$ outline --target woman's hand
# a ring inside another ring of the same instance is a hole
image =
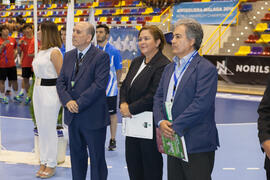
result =
[[[129,110],[129,105],[125,102],[123,103],[121,103],[120,107],[120,111],[123,117],[127,117],[131,118],[132,116]]]

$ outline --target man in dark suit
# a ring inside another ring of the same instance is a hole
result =
[[[64,107],[65,107],[64,118],[65,123],[69,126],[69,132],[70,148],[72,171],[73,180],[84,180],[86,177],[88,161],[87,147],[89,152],[91,160],[91,180],[103,180],[107,179],[107,167],[105,159],[105,152],[104,148],[106,135],[106,127],[109,123],[109,117],[106,99],[106,91],[109,75],[110,64],[109,55],[95,47],[91,42],[92,38],[95,34],[95,30],[92,24],[85,22],[79,22],[74,27],[72,37],[72,43],[76,48],[66,53],[64,57],[64,63],[59,77],[57,83],[57,90],[61,101]]]
[[[216,68],[207,60],[199,55],[197,51],[200,47],[203,37],[203,31],[201,25],[196,21],[192,19],[182,19],[177,22],[173,33],[172,46],[173,52],[176,56],[172,59],[175,61],[167,66],[164,71],[158,88],[154,98],[154,117],[156,125],[160,128],[161,132],[168,138],[172,138],[174,133],[180,136],[184,136],[187,148],[189,162],[185,162],[180,159],[168,155],[168,180],[210,180],[214,164],[215,151],[219,145],[218,134],[215,121],[215,99],[217,88],[217,79],[218,77]],[[171,104],[172,119],[172,123],[168,121],[165,109],[165,104]]]
[[[268,82],[266,90],[265,89],[264,95],[258,108],[258,112],[259,116],[258,121],[258,134],[260,143],[262,147],[262,148],[266,154],[264,167],[266,171],[267,179],[268,180],[270,180],[270,159],[269,161],[270,155],[270,78],[268,75]]]

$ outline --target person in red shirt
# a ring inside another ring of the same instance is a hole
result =
[[[15,98],[14,98],[17,102],[21,102],[24,95],[25,93],[27,96],[30,85],[29,80],[32,75],[33,77],[32,64],[33,59],[32,52],[29,57],[29,53],[28,51],[31,43],[34,38],[33,33],[33,29],[31,25],[29,24],[25,24],[22,29],[24,36],[19,40],[18,45],[18,50],[21,51],[21,58],[22,76],[23,78],[21,91],[20,91],[19,95],[15,96]],[[31,99],[28,95],[25,100],[25,104],[29,104],[31,100]]]
[[[35,53],[34,55],[35,51],[34,53],[35,49],[34,42],[35,41],[34,38],[33,38],[30,43],[29,45],[28,52],[28,56],[33,57],[34,57]],[[38,50],[40,46],[40,42],[38,42]]]
[[[11,37],[9,37],[9,30],[7,26],[3,24],[0,28],[1,35],[0,40],[0,98],[2,98],[2,102],[6,104],[8,104],[8,99],[5,94],[5,81],[7,77],[12,86],[13,91],[14,91],[13,95],[17,95],[18,88],[17,77],[17,71],[15,62],[15,58],[17,55],[17,50],[16,48],[17,44],[15,39]]]

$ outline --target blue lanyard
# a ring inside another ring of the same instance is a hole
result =
[[[175,63],[174,79],[174,84],[172,96],[172,102],[175,95],[176,89],[178,82],[178,81],[185,70],[190,63],[191,61],[198,52],[196,51],[195,51],[184,66],[180,73],[178,77],[176,76],[177,66],[176,68],[177,64]]]

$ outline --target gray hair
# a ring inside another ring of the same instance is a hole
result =
[[[203,31],[202,27],[200,23],[193,19],[180,19],[175,23],[174,28],[181,25],[185,26],[186,30],[185,32],[188,39],[190,40],[194,39],[195,41],[194,46],[193,44],[194,49],[199,50],[200,47],[202,42],[203,36]]]
[[[92,35],[92,38],[91,41],[95,35],[95,28],[93,24],[89,23],[89,25],[86,30],[87,33]]]
[[[94,25],[88,22],[79,22],[76,24],[81,23],[79,24],[84,24],[86,28],[85,30],[88,35],[89,33],[92,37],[92,39],[90,40],[92,40],[95,34],[95,29]]]

